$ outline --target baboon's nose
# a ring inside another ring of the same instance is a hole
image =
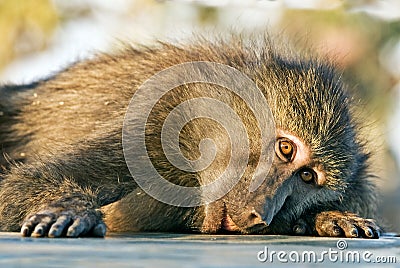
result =
[[[234,221],[229,214],[225,212],[221,222],[221,226],[219,232],[226,233],[242,233],[246,234],[255,233],[260,233],[263,229],[267,227],[266,221],[263,221],[262,216],[257,212],[253,209],[243,212],[237,222]]]
[[[254,210],[251,210],[247,217],[247,226],[244,230],[248,233],[255,233],[259,232],[265,228],[267,227],[267,223],[263,220],[261,215],[253,209]]]

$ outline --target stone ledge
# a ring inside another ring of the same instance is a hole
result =
[[[315,252],[317,260],[305,260],[295,261],[306,265],[315,262],[320,263],[322,251],[335,251],[339,254],[345,253],[353,254],[357,252],[361,255],[368,252],[372,254],[369,259],[375,262],[377,257],[394,257],[396,262],[400,263],[400,238],[392,236],[385,236],[379,239],[372,240],[362,239],[348,239],[309,237],[255,235],[251,236],[231,235],[199,235],[156,233],[111,234],[105,238],[80,238],[76,239],[66,238],[57,239],[43,238],[23,238],[17,233],[0,233],[0,267],[140,267],[259,267],[272,264],[281,264],[277,256],[278,252],[286,252],[286,261],[291,253],[293,258],[301,256],[306,252]],[[323,265],[344,264],[349,263],[339,259],[331,261],[326,254]],[[259,262],[258,253],[267,249],[269,258],[264,262]],[[339,240],[346,245],[346,249],[338,249],[337,244]],[[362,259],[358,262],[349,262],[353,264],[366,265]]]

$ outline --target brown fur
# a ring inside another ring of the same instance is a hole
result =
[[[364,218],[376,217],[376,197],[367,164],[368,155],[358,134],[358,127],[351,110],[351,98],[333,67],[325,61],[277,49],[268,39],[233,37],[225,41],[211,41],[200,39],[185,45],[160,44],[152,48],[127,48],[113,55],[99,55],[95,59],[79,62],[48,79],[26,86],[5,86],[1,88],[0,111],[4,112],[0,119],[0,140],[3,152],[16,162],[10,165],[4,158],[0,162],[5,168],[0,188],[0,230],[19,231],[23,223],[22,235],[46,236],[53,223],[63,215],[68,219],[59,232],[51,232],[50,236],[104,235],[101,229],[103,219],[110,231],[174,231],[178,232],[197,231],[207,233],[223,232],[354,236],[354,227],[358,236],[377,237],[379,229],[373,221],[358,221],[351,227],[346,219],[355,220],[344,212],[350,211]],[[271,170],[264,183],[255,193],[249,193],[248,186],[259,156],[260,134],[254,117],[240,98],[225,89],[213,85],[195,84],[179,87],[163,98],[148,121],[147,138],[149,153],[158,171],[169,180],[177,184],[188,186],[202,185],[213,180],[227,164],[228,137],[221,127],[207,120],[196,120],[186,126],[181,133],[181,149],[184,155],[194,159],[198,156],[197,142],[206,137],[212,138],[219,148],[216,160],[205,172],[189,173],[174,168],[165,158],[159,141],[162,122],[173,107],[185,100],[200,96],[207,96],[232,104],[244,123],[249,135],[251,153],[247,168],[240,182],[224,197],[206,206],[190,208],[173,207],[154,200],[136,185],[124,161],[121,140],[122,123],[129,102],[138,87],[147,79],[159,71],[177,64],[192,61],[210,61],[232,66],[249,76],[263,92],[271,108],[279,135],[294,135],[307,150],[304,162],[287,163],[275,156]],[[298,172],[305,166],[320,170],[326,182],[321,186],[303,183]],[[278,209],[269,225],[265,221],[265,213],[274,208]],[[321,212],[325,213],[323,217],[316,217]]]

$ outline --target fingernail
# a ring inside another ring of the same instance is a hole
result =
[[[369,227],[365,232],[366,236],[371,237],[373,236],[373,233],[371,229]]]
[[[35,228],[35,230],[32,234],[31,236],[36,237],[41,237],[43,235],[43,231],[41,228],[37,230]]]
[[[353,228],[350,233],[352,237],[358,237],[358,230],[355,228]]]
[[[29,236],[29,228],[27,227],[23,227],[21,230],[21,235],[25,237]]]
[[[341,231],[339,227],[335,226],[334,228],[333,226],[333,231],[335,235],[339,236],[341,233]]]

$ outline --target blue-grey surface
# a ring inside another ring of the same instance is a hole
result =
[[[399,266],[400,258],[400,238],[394,237],[385,237],[375,240],[304,237],[276,236],[203,235],[167,234],[135,234],[111,235],[103,239],[99,238],[58,239],[40,238],[21,238],[18,233],[0,233],[0,267],[270,267],[275,265],[296,263],[302,266],[310,266],[318,263],[324,266],[343,264],[357,264],[365,266],[367,262],[371,262],[368,266],[375,267],[378,261],[395,262],[389,265],[393,267]],[[277,259],[280,253],[281,260]]]

